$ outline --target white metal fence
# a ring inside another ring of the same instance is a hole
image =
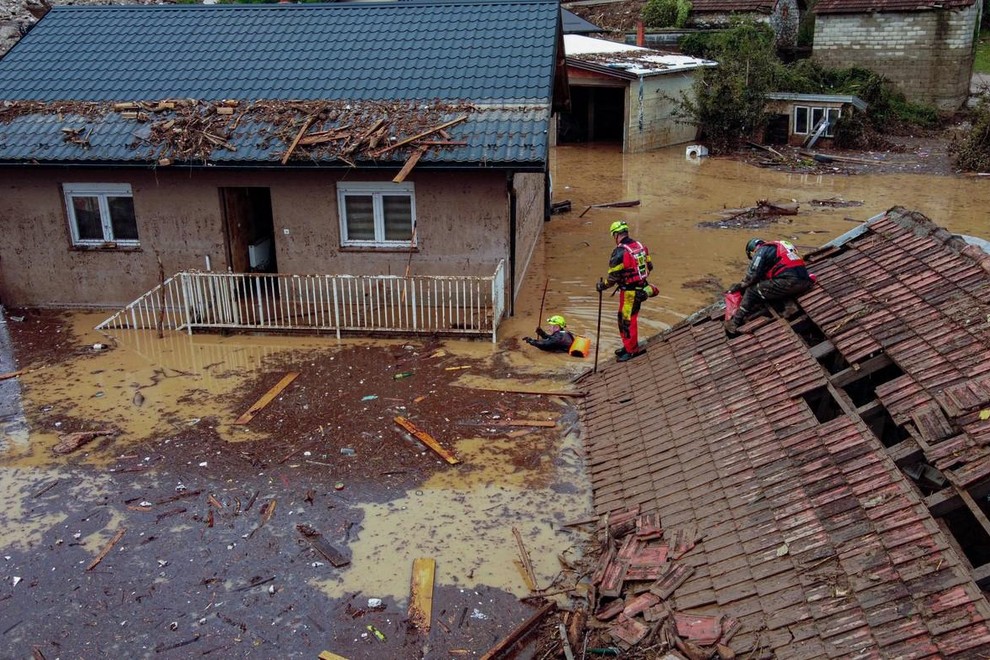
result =
[[[357,333],[439,334],[496,337],[497,328],[505,309],[505,262],[500,260],[492,276],[292,275],[245,273],[181,272],[168,279],[99,325],[97,330],[132,329],[167,329],[192,331],[196,329],[238,329],[268,331],[334,331],[339,339],[342,332]]]

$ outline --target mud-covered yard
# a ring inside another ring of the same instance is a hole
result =
[[[586,490],[568,479],[566,463],[579,461],[565,439],[576,423],[575,398],[503,391],[509,389],[549,389],[546,380],[524,375],[500,356],[457,355],[439,341],[326,342],[326,347],[270,351],[259,369],[235,369],[219,360],[193,367],[153,366],[147,372],[126,361],[134,349],[80,335],[67,314],[14,310],[5,322],[21,376],[0,382],[5,401],[16,391],[25,408],[6,413],[0,489],[8,505],[0,516],[0,637],[1,657],[314,657],[327,650],[347,658],[479,657],[546,602],[524,586],[515,529],[535,566],[539,590],[566,593],[578,576],[566,566],[580,558],[584,535],[559,523],[588,512],[568,503]],[[417,628],[409,620],[410,557],[438,558],[430,631]],[[406,418],[461,460],[453,466],[397,425],[396,417]],[[290,372],[299,375],[246,425],[232,424]],[[538,642],[528,642],[513,657],[534,657]],[[352,579],[348,573],[369,568],[379,579]],[[18,437],[18,418],[30,429],[29,441]],[[218,397],[211,383],[221,382],[227,393]]]

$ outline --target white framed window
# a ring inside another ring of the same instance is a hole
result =
[[[73,245],[99,247],[110,244],[127,247],[135,247],[139,245],[136,219],[134,209],[132,192],[129,184],[110,184],[72,183],[63,185],[63,189]]]
[[[795,106],[793,118],[794,124],[794,133],[803,135],[808,134],[813,131],[820,121],[826,116],[828,120],[828,125],[823,137],[834,137],[836,123],[842,114],[840,108],[834,108],[799,106]]]
[[[413,183],[371,182],[338,183],[337,188],[342,247],[415,247],[415,198]]]

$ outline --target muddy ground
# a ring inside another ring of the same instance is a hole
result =
[[[367,522],[358,503],[388,503],[447,471],[471,471],[471,465],[450,465],[397,428],[393,418],[401,414],[435,437],[527,435],[527,442],[510,443],[500,458],[522,475],[542,474],[533,467],[556,456],[561,427],[577,423],[572,401],[564,398],[453,387],[454,380],[475,361],[447,354],[438,341],[409,341],[386,347],[362,346],[277,354],[254,379],[247,379],[224,401],[216,401],[216,417],[168,419],[175,431],[134,443],[126,442],[127,422],[110,415],[100,421],[79,416],[67,402],[29,411],[34,426],[66,433],[99,430],[107,433],[61,456],[46,450],[46,464],[12,468],[5,500],[16,503],[0,515],[0,527],[37,523],[29,542],[4,545],[0,562],[0,658],[209,657],[311,658],[326,649],[347,658],[440,658],[480,656],[545,602],[478,585],[470,574],[434,589],[432,630],[424,633],[410,625],[405,605],[388,596],[375,608],[368,601],[379,594],[356,591],[330,598],[319,583],[333,580]],[[95,348],[75,337],[66,314],[12,309],[7,323],[18,369],[41,371],[117,348]],[[255,441],[232,444],[219,436],[220,420],[247,410],[289,371],[300,375],[249,423]],[[497,426],[509,420],[546,420],[548,405],[559,428],[508,429]],[[299,527],[315,530],[340,556],[318,552]],[[547,593],[572,584],[576,576],[563,570],[554,583],[541,585]],[[533,640],[518,647],[514,657],[536,657],[541,642]],[[184,403],[201,405],[209,393],[191,388]],[[495,376],[512,370],[496,360],[483,368]],[[142,388],[137,387],[131,405],[142,406]],[[549,487],[567,491],[572,485],[560,482]],[[161,378],[182,376],[162,368]],[[505,526],[493,511],[490,524]],[[456,515],[458,503],[451,500],[449,515]]]

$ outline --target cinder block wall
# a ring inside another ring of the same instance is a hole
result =
[[[980,13],[980,1],[968,7],[956,10],[935,10],[920,12],[857,14],[821,14],[816,17],[813,58],[824,65],[831,67],[863,66],[884,75],[896,84],[911,101],[932,105],[942,110],[953,111],[965,104],[969,94],[974,44]]]

